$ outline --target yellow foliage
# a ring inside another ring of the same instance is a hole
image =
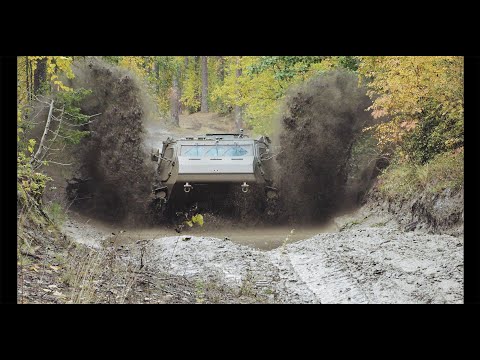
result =
[[[226,57],[224,84],[219,84],[212,90],[211,95],[213,99],[220,99],[226,104],[232,106],[241,106],[243,109],[243,116],[246,121],[252,128],[255,134],[270,134],[273,130],[273,125],[272,121],[279,104],[285,95],[288,88],[313,76],[320,72],[332,69],[339,65],[337,57],[331,57],[318,63],[313,64],[307,71],[303,73],[299,71],[293,78],[282,80],[275,76],[274,68],[268,68],[254,74],[248,72],[249,67],[258,63],[262,57],[254,56],[246,56],[242,57]],[[242,75],[237,77],[237,69],[242,69]],[[303,64],[297,63],[293,69],[300,68]]]
[[[277,102],[282,92],[282,83],[274,78],[274,74],[273,70],[266,70],[254,75],[250,75],[245,69],[257,62],[259,57],[246,56],[241,58],[235,57],[226,57],[225,72],[225,76],[224,83],[219,85],[213,89],[211,96],[220,99],[226,104],[232,106],[242,106],[245,120],[253,127],[254,132],[262,134],[271,132],[271,120],[277,105]],[[237,69],[242,69],[242,75],[237,78]]]
[[[75,78],[71,67],[73,62],[73,58],[64,56],[31,56],[28,61],[32,61],[32,68],[34,72],[37,66],[37,62],[41,60],[46,59],[47,63],[47,81],[49,81],[55,85],[57,90],[69,91],[73,90],[71,88],[63,84],[63,82],[59,80],[59,75],[65,75],[69,79]]]
[[[182,93],[181,102],[186,106],[195,109],[200,107],[200,99],[201,79],[199,73],[195,71],[195,66],[194,61],[190,61],[187,69],[186,70],[185,79],[183,83],[183,89]]]
[[[463,121],[463,80],[464,76],[463,57],[449,56],[369,56],[360,58],[359,73],[368,80],[367,85],[369,89],[368,94],[374,100],[372,106],[368,108],[374,118],[390,117],[392,121],[375,126],[375,132],[379,145],[383,146],[398,143],[404,134],[414,128],[428,105],[435,104],[440,113],[452,119]]]
[[[146,79],[147,75],[146,67],[148,67],[148,63],[146,63],[144,57],[138,56],[123,56],[119,62],[119,66],[126,68],[130,70],[134,73],[141,79]]]

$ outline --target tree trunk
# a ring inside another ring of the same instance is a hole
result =
[[[45,83],[46,79],[47,63],[47,59],[40,59],[42,60],[37,60],[37,66],[34,75],[34,93],[37,94],[39,93],[43,84]]]
[[[160,91],[160,68],[159,61],[160,60],[156,59],[154,64],[154,68],[156,83],[156,87],[157,95]]]
[[[236,127],[238,131],[243,128],[242,113],[242,107],[240,106],[235,106],[234,111],[234,115]]]
[[[194,71],[197,77],[200,72],[200,56],[195,56],[194,59]],[[199,91],[197,91],[195,97],[198,102],[201,103],[201,95]],[[200,110],[197,105],[197,107],[190,109],[192,110],[191,113],[197,112]]]
[[[27,98],[29,101],[33,98],[32,97],[30,86],[29,64],[29,60],[28,56],[25,57],[26,71],[26,84],[27,94]]]
[[[202,56],[202,77],[202,84],[201,105],[201,112],[208,112],[208,75],[207,58],[206,56]]]
[[[220,81],[223,85],[225,74],[225,59],[223,56],[219,56],[218,58],[220,63],[218,75]]]
[[[33,85],[34,81],[33,72],[31,61],[29,61],[29,73],[30,79],[29,84],[30,82],[31,97],[33,100]]]
[[[189,58],[190,57],[186,56],[184,58],[184,68],[182,78],[183,78],[182,82],[182,86],[186,85],[185,84],[188,80],[188,75]],[[189,113],[190,111],[191,110],[187,107],[180,101],[180,113],[183,113],[186,109]]]
[[[195,68],[194,66],[196,73],[198,73],[199,69],[199,64],[200,58],[199,56],[195,56],[194,58],[195,62]]]
[[[181,105],[180,100],[181,96],[179,84],[179,72],[177,69],[174,73],[173,78],[173,82],[171,98],[171,115],[173,122],[176,126],[179,126],[179,117],[181,110]]]
[[[243,128],[242,114],[242,107],[238,105],[237,104],[234,108],[234,117],[237,130],[239,130]],[[240,66],[240,58],[242,57],[238,57],[237,60],[236,78],[239,78],[242,74],[242,70]]]

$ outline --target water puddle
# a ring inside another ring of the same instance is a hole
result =
[[[327,233],[336,232],[337,228],[333,221],[322,225],[261,226],[249,227],[247,225],[217,224],[210,224],[206,223],[203,227],[196,225],[191,228],[184,228],[182,232],[178,233],[172,225],[167,225],[137,228],[133,227],[123,227],[116,225],[85,217],[75,214],[74,218],[77,224],[83,224],[76,229],[76,231],[80,237],[83,232],[92,232],[88,230],[94,228],[104,239],[106,234],[110,241],[120,244],[126,244],[134,243],[139,240],[151,240],[164,237],[179,236],[198,236],[218,238],[230,241],[257,249],[262,250],[271,250],[286,244],[296,242],[310,238],[320,233]]]

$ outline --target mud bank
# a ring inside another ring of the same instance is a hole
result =
[[[416,229],[425,231],[432,234],[446,234],[456,236],[463,236],[464,230],[464,189],[454,192],[447,188],[440,193],[434,195],[426,192],[418,194],[411,198],[387,198],[378,191],[374,187],[370,193],[369,193],[364,207],[366,212],[373,213],[384,214],[384,216],[390,216],[398,222],[405,231],[411,231]]]

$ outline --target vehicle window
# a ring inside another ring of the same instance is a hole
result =
[[[203,157],[208,149],[208,147],[207,146],[195,145],[182,145],[181,148],[181,154],[182,156]]]
[[[246,146],[235,146],[231,147],[224,147],[226,148],[221,150],[224,150],[222,156],[242,156],[247,155],[248,151]]]
[[[181,145],[181,156],[204,157],[229,157],[242,156],[253,155],[253,149],[252,145]]]

